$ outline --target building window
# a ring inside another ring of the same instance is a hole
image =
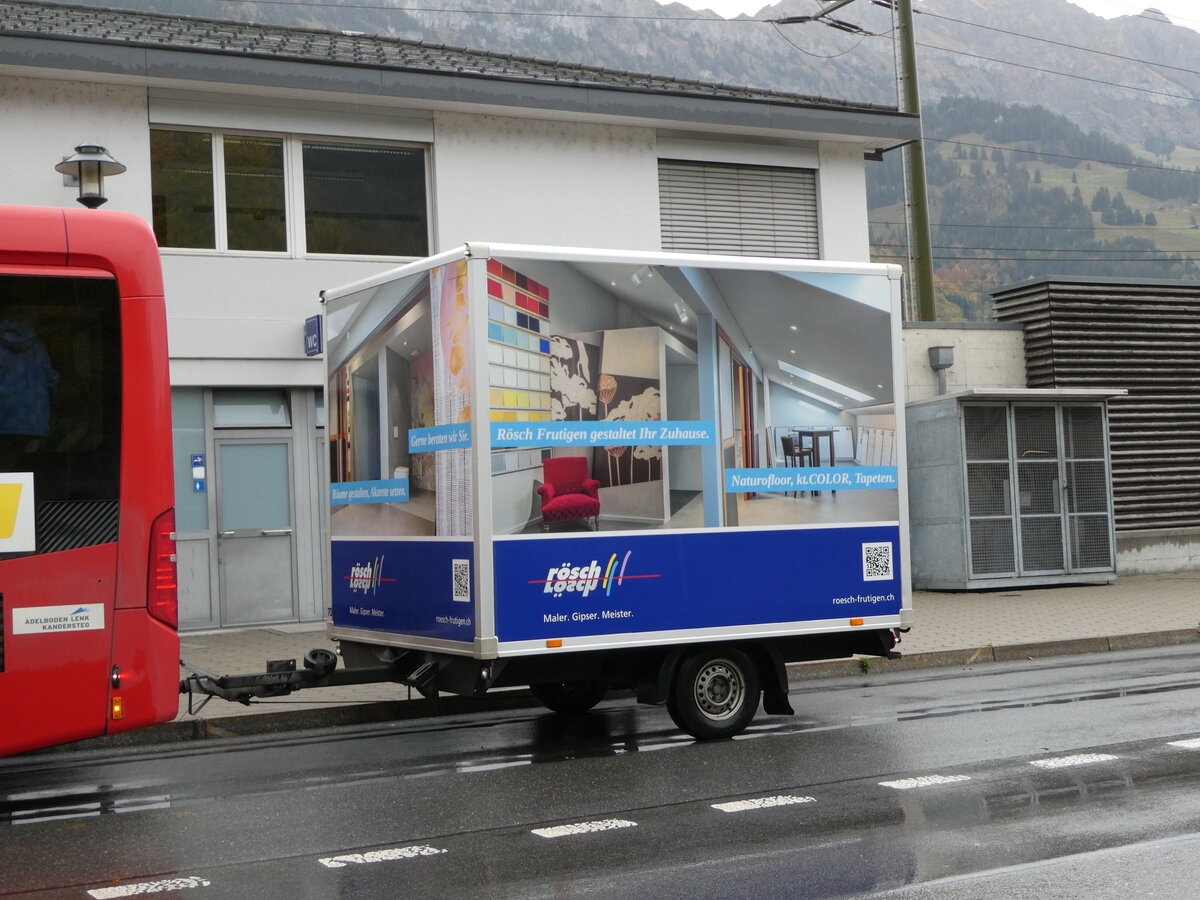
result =
[[[213,389],[213,427],[219,428],[289,427],[291,423],[287,392],[280,389]]]
[[[303,146],[304,192],[307,248],[310,253],[404,256],[423,256],[428,254],[424,153],[421,149],[305,142]]]
[[[151,130],[151,168],[154,227],[161,247],[168,248],[302,255],[312,254],[418,257],[429,253],[429,220],[425,149],[413,146],[305,140],[297,136],[237,134],[202,130],[155,128]]]
[[[658,163],[663,250],[815,259],[820,257],[815,169],[709,163],[662,159]]]
[[[153,206],[153,225],[159,245],[167,247],[215,249],[213,160],[212,135],[199,132],[151,130],[151,171]]]
[[[287,248],[283,140],[278,138],[226,135],[223,140],[226,224],[229,250],[285,252]]]

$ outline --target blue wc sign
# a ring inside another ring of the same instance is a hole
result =
[[[320,314],[305,319],[304,336],[305,355],[310,357],[319,355],[323,351],[322,340],[322,320]]]

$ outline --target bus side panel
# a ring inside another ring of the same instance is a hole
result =
[[[723,628],[819,621],[850,630],[852,619],[899,615],[902,604],[899,560],[900,536],[898,524],[880,523],[860,526],[629,534],[494,541],[497,636],[503,642]]]
[[[121,697],[123,714],[121,719],[108,719],[108,733],[114,733],[156,724],[175,718],[179,708],[179,642],[177,632],[140,609],[117,609],[114,616],[114,641],[112,662],[120,671],[119,685],[111,688],[111,697]]]
[[[147,571],[151,524],[154,519],[173,505],[173,484],[169,449],[172,445],[170,399],[165,317],[161,298],[126,298],[121,299],[123,355],[121,485],[121,553],[117,599],[118,608],[145,607],[147,603]]]
[[[105,544],[70,551],[5,561],[0,567],[3,572],[4,634],[4,669],[0,674],[0,756],[58,743],[97,736],[105,731],[110,673],[110,635],[114,614],[116,544]]]

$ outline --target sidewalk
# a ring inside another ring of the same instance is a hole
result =
[[[869,659],[870,673],[949,665],[971,665],[997,661],[1159,646],[1200,640],[1200,571],[1176,574],[1122,577],[1112,585],[1038,588],[985,592],[915,592],[914,599],[915,624],[900,644],[903,660]],[[213,698],[196,716],[187,714],[188,697],[182,697],[177,723],[202,720],[205,730],[247,730],[251,723],[215,722],[245,716],[278,715],[278,727],[296,727],[356,719],[352,707],[389,702],[388,710],[411,696],[409,688],[391,683],[310,690],[245,706]],[[320,623],[182,634],[181,653],[185,662],[215,674],[244,674],[264,671],[266,659],[296,659],[299,666],[306,651],[314,647],[332,647]],[[792,680],[858,673],[861,665],[852,660],[790,666]],[[387,718],[389,712],[380,709],[377,717]],[[307,712],[306,716],[280,714]]]

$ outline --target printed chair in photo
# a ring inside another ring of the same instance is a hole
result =
[[[542,530],[547,532],[551,522],[594,518],[596,530],[599,530],[600,502],[598,496],[600,482],[590,477],[588,458],[580,456],[549,457],[543,461],[544,483],[536,489],[541,498]]]
[[[785,466],[791,468],[813,465],[813,450],[809,448],[799,447],[793,437],[784,435],[781,439]],[[816,491],[809,491],[810,496],[815,495]],[[796,492],[792,491],[792,496],[796,496]]]

